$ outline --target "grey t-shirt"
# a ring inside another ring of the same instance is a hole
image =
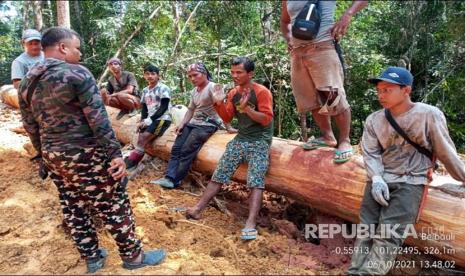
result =
[[[433,166],[432,161],[417,150],[395,131],[386,119],[384,109],[371,114],[366,120],[361,144],[365,165],[370,179],[374,176],[381,176],[387,183],[402,182],[410,184],[419,185],[427,183],[427,170]],[[414,107],[408,111],[395,117],[396,122],[404,131],[411,140],[429,150],[441,161],[454,179],[465,182],[465,165],[458,156],[454,144],[449,135],[444,114],[436,107],[421,103],[415,103]]]
[[[300,45],[332,40],[331,35],[329,31],[334,24],[334,16],[336,5],[336,1],[330,1],[326,0],[322,1],[318,1],[318,5],[320,9],[321,19],[320,26],[317,37],[313,40],[302,40],[292,37],[291,33],[291,43],[294,47]],[[291,25],[294,23],[295,19],[300,12],[308,1],[293,1],[287,0],[287,10],[289,15],[291,19]]]
[[[171,91],[169,87],[162,83],[158,82],[156,86],[151,89],[148,86],[144,88],[142,92],[141,103],[145,103],[147,105],[148,117],[153,116],[159,108],[161,104],[161,99],[166,98],[170,99],[171,97],[170,95]],[[171,121],[170,111],[171,109],[171,103],[170,101],[168,108],[162,116],[157,120],[167,120]]]
[[[207,119],[213,120],[221,124],[222,120],[217,113],[213,105],[214,104],[213,97],[213,88],[216,83],[210,82],[200,91],[197,91],[197,88],[194,88],[191,92],[191,99],[187,109],[193,110],[194,112],[193,116],[189,123],[191,124],[198,125],[216,126],[215,124],[209,123],[208,124]]]
[[[41,51],[39,56],[34,56],[36,57],[31,56],[26,53],[25,52],[20,55],[12,62],[11,69],[11,80],[16,80],[14,79],[20,80],[25,76],[32,66],[39,62],[43,62],[44,60],[44,55],[42,51]]]

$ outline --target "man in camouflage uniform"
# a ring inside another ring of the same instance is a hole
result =
[[[120,146],[113,131],[93,76],[86,68],[78,64],[81,55],[79,34],[69,29],[56,27],[49,29],[44,33],[41,43],[45,53],[45,61],[34,66],[20,84],[19,100],[23,124],[36,150],[42,154],[43,162],[50,172],[51,177],[58,189],[65,222],[71,230],[71,235],[82,258],[86,260],[88,272],[92,273],[103,267],[107,254],[105,249],[99,248],[97,235],[90,214],[94,214],[101,219],[116,241],[125,268],[132,269],[160,263],[166,255],[163,250],[143,252],[140,240],[135,237],[135,224],[126,189],[125,165],[123,161]]]

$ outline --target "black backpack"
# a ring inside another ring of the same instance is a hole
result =
[[[292,32],[292,36],[298,39],[305,40],[312,40],[316,38],[320,27],[320,23],[321,19],[319,6],[318,4],[318,0],[309,0],[300,12],[295,19],[294,23],[291,30]]]

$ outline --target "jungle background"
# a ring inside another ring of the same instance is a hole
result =
[[[174,104],[187,104],[191,87],[185,72],[187,65],[196,61],[203,61],[212,73],[216,82],[225,83],[231,82],[229,74],[229,61],[235,55],[246,55],[256,60],[256,80],[269,85],[274,97],[275,125],[275,136],[290,139],[297,139],[301,136],[299,115],[296,110],[290,83],[290,62],[286,46],[279,30],[281,1],[70,1],[71,27],[82,36],[82,64],[89,68],[98,81],[104,73],[106,61],[120,49],[120,57],[123,61],[124,69],[136,73],[140,87],[144,87],[143,68],[148,62],[160,66],[162,81],[173,89]],[[345,86],[352,109],[352,143],[358,143],[362,133],[364,120],[372,112],[380,108],[375,89],[366,82],[367,78],[377,75],[388,65],[399,65],[409,68],[415,77],[413,99],[439,107],[446,114],[452,138],[461,152],[465,151],[465,35],[465,1],[435,1],[370,1],[368,7],[354,17],[347,34],[341,41],[347,65]],[[28,28],[44,29],[57,25],[57,1],[0,1],[0,85],[10,83],[10,68],[12,60],[23,51],[20,42],[22,30]],[[338,1],[336,19],[351,5],[351,1]],[[317,135],[311,116],[307,114],[307,122],[312,134]]]

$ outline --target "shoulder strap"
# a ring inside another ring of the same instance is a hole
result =
[[[412,141],[397,123],[388,109],[385,109],[385,114],[386,118],[390,124],[395,130],[398,134],[399,134],[410,144],[415,147],[418,151],[426,156],[431,160],[435,160],[433,158],[433,153],[424,147],[423,147]]]

